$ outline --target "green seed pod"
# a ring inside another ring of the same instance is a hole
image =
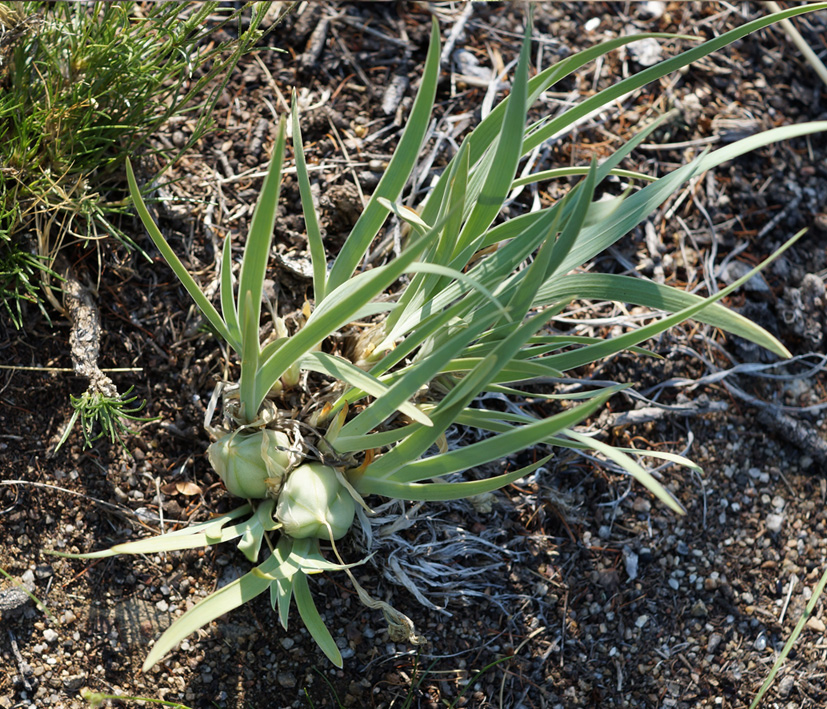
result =
[[[276,512],[276,519],[282,523],[284,533],[296,539],[312,537],[323,539],[339,539],[344,536],[352,524],[355,513],[355,502],[349,493],[337,478],[335,470],[320,463],[309,463],[296,468],[289,476],[282,489],[278,501]]]
[[[238,432],[228,434],[209,446],[208,456],[213,468],[221,478],[230,493],[243,498],[260,499],[276,494],[280,488],[282,480],[291,463],[290,449],[292,444],[285,433],[268,429],[262,429],[252,433]]]

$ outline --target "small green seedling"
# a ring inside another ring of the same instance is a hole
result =
[[[159,420],[159,417],[142,417],[136,415],[145,407],[145,401],[135,405],[138,396],[131,395],[132,387],[124,393],[109,395],[104,392],[87,389],[80,397],[70,396],[71,402],[74,410],[61,438],[55,447],[57,451],[65,442],[79,419],[84,439],[84,447],[91,447],[94,442],[103,438],[109,439],[111,443],[118,443],[126,450],[123,435],[131,433],[127,421],[145,423]]]

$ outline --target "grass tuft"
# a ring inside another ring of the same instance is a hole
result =
[[[37,285],[39,269],[51,267],[61,246],[78,242],[82,248],[94,247],[101,237],[112,236],[131,247],[131,240],[113,224],[113,216],[126,211],[123,166],[126,158],[140,152],[159,152],[149,146],[149,138],[172,117],[187,116],[188,139],[178,149],[161,151],[160,162],[167,166],[209,130],[212,110],[240,56],[252,50],[263,34],[258,28],[265,8],[235,10],[219,3],[47,2],[35,1],[0,4],[0,301],[16,327],[21,328],[21,304],[32,301],[43,307]],[[229,38],[220,42],[212,41],[220,29]],[[249,20],[242,31],[242,18]]]

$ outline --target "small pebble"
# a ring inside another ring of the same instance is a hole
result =
[[[636,627],[643,628],[647,624],[649,620],[649,616],[644,614],[644,615],[639,616],[635,622]]]
[[[658,19],[664,14],[666,7],[666,3],[661,0],[647,0],[646,2],[642,2],[638,9],[638,14],[649,19]]]
[[[674,578],[671,578],[668,580],[668,584],[672,589],[677,591],[679,588],[679,584],[678,580]]]
[[[636,497],[633,502],[633,508],[635,512],[645,514],[650,512],[651,508],[651,502],[647,499],[643,497]]]
[[[48,628],[43,631],[43,637],[46,642],[52,643],[58,640],[59,636],[57,632],[54,629]]]
[[[276,679],[280,686],[287,688],[294,688],[297,684],[297,680],[295,674],[291,672],[281,672],[277,674]]]
[[[767,646],[767,640],[766,636],[762,631],[755,640],[753,645],[755,650],[761,652],[765,650]]]
[[[722,635],[718,633],[712,633],[709,637],[707,645],[707,654],[713,655],[721,643],[723,639]]]
[[[78,618],[71,610],[66,610],[61,617],[61,623],[65,625],[71,624],[73,622]]]
[[[728,285],[745,275],[751,270],[751,266],[746,263],[739,261],[731,261],[724,269],[721,277]],[[745,291],[767,295],[771,294],[770,288],[763,276],[759,273],[751,277],[742,287]]]
[[[810,617],[806,623],[806,627],[817,632],[824,632],[827,627],[824,622],[820,619],[815,617]]]
[[[779,533],[782,527],[784,521],[784,517],[779,514],[772,513],[767,515],[766,522],[766,527],[767,531],[773,534]]]
[[[795,685],[795,680],[794,676],[790,674],[791,675],[786,675],[779,680],[777,691],[780,697],[787,698],[791,693]]]
[[[66,691],[72,692],[76,692],[82,688],[86,681],[87,676],[85,673],[64,677],[62,680],[63,686]]]
[[[627,44],[627,51],[638,64],[643,67],[648,67],[658,63],[661,59],[663,50],[661,45],[658,41],[651,38],[645,38]],[[749,284],[745,284],[745,288]]]
[[[691,613],[692,617],[700,618],[708,616],[708,611],[703,601],[699,599],[693,605],[691,609]]]
[[[630,580],[636,579],[638,575],[638,555],[627,546],[622,549],[625,565],[625,569]]]

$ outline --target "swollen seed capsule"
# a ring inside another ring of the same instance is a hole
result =
[[[211,445],[208,450],[208,456],[213,468],[221,478],[229,492],[239,497],[253,499],[262,499],[279,490],[281,482],[290,463],[289,451],[291,444],[290,440],[284,432],[263,429],[251,433],[237,432],[226,435]]]
[[[279,497],[275,517],[282,523],[284,533],[294,538],[304,538],[313,537],[321,539],[339,539],[344,536],[352,524],[355,513],[355,501],[337,478],[335,470],[320,463],[309,463],[296,468],[289,476],[282,489]]]

